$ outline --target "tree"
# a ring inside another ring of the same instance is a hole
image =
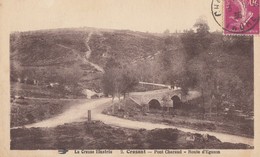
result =
[[[183,43],[183,47],[185,50],[186,55],[186,59],[189,60],[193,58],[199,54],[199,52],[197,42],[196,34],[193,32],[186,32],[188,33],[184,33],[181,37],[182,43]]]
[[[188,71],[187,70],[187,61],[189,58],[187,60],[187,56],[183,51],[183,50],[181,46],[181,40],[175,37],[167,37],[169,38],[165,38],[165,45],[164,49],[161,54],[161,62],[164,72],[164,77],[163,79],[165,83],[170,84],[173,86],[177,86],[182,87],[183,91],[183,92],[187,94],[189,88],[194,86],[193,85],[195,80],[192,73]],[[190,42],[192,43],[186,43],[188,49],[189,47],[188,46],[195,45],[195,41]],[[190,52],[194,50],[192,47],[189,51]],[[193,34],[190,31],[189,34]],[[192,38],[188,38],[186,39],[190,39]]]
[[[166,36],[169,36],[170,35],[170,31],[171,30],[167,29],[162,33]]]
[[[124,68],[123,69],[121,75],[122,75],[121,78],[120,82],[121,86],[120,87],[120,93],[123,94],[124,98],[125,98],[126,93],[129,93],[134,87],[135,86],[138,84],[138,81],[135,75],[134,74],[133,70],[130,69],[126,67]]]
[[[111,95],[113,100],[114,100],[114,98],[118,92],[119,84],[118,80],[120,80],[120,74],[119,76],[120,70],[120,63],[117,62],[114,58],[110,58],[107,62],[105,68],[104,67],[105,73],[104,72],[102,82],[103,86],[104,94],[109,95]]]
[[[210,29],[208,25],[207,20],[203,17],[199,17],[201,18],[197,19],[194,25],[195,29],[196,27],[196,32],[199,34],[205,34],[209,33],[209,29]]]
[[[107,63],[106,65],[105,72],[103,76],[103,85],[104,93],[108,95],[111,95],[113,99],[117,95],[120,100],[121,93],[125,98],[126,93],[130,92],[137,83],[138,85],[138,82],[132,70],[127,67],[128,66],[123,66],[118,62],[113,59],[110,59]]]
[[[209,104],[209,110],[211,113],[212,106],[212,102],[210,102],[211,98],[213,97],[214,85],[213,69],[212,58],[210,51],[210,49],[213,37],[209,32],[209,27],[205,18],[201,17],[195,22],[193,27],[196,29],[196,33],[192,31],[189,31],[183,34],[181,38],[183,43],[183,46],[185,50],[186,58],[186,68],[184,72],[180,77],[182,78],[180,82],[184,88],[184,92],[187,92],[189,87],[196,87],[200,89],[202,94],[203,107],[206,108],[206,104]]]
[[[199,47],[199,51],[207,50],[209,47],[212,41],[212,38],[209,32],[209,28],[210,29],[207,22],[205,18],[201,17],[198,20],[197,18],[196,24],[195,22],[194,26],[196,29],[196,40],[198,44],[196,45]]]
[[[116,70],[114,69],[110,69],[106,70],[103,76],[103,80],[102,81],[104,93],[106,95],[111,95],[112,97],[113,100],[115,96],[117,91],[116,88],[116,84],[117,80],[116,82],[117,78],[116,77],[118,76]]]
[[[212,37],[210,33],[209,32],[209,27],[206,20],[202,17],[198,19],[197,20],[193,27],[196,29],[196,33],[195,34],[192,30],[188,31],[182,35],[181,39],[182,39],[183,46],[186,52],[187,56],[187,60],[189,60],[195,57],[201,53],[202,52],[207,51],[212,41]]]

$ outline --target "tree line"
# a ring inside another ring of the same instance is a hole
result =
[[[103,83],[104,93],[114,96],[124,95],[132,90],[137,85],[138,81],[152,82],[180,86],[185,94],[190,90],[197,90],[201,92],[202,96],[201,106],[208,112],[221,112],[224,107],[233,108],[246,111],[253,110],[253,37],[236,37],[224,36],[218,32],[211,32],[206,20],[199,18],[196,22],[191,30],[187,30],[179,36],[172,34],[167,31],[162,38],[164,41],[162,48],[158,55],[151,60],[146,59],[145,62],[139,62],[135,64],[124,63],[120,63],[111,57],[107,62],[103,79]]]

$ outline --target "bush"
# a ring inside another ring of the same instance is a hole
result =
[[[155,148],[158,149],[174,148],[178,137],[179,131],[176,129],[154,129],[149,133],[147,138],[147,142],[150,143],[150,148],[153,149]]]

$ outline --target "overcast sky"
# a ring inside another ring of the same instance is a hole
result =
[[[10,17],[12,23],[10,27],[11,31],[22,31],[43,29],[58,28],[81,27],[93,27],[119,29],[128,29],[136,31],[162,32],[168,28],[172,33],[176,30],[190,29],[200,16],[204,16],[207,20],[211,29],[211,31],[220,30],[219,26],[215,22],[211,14],[211,0],[17,0],[14,2],[10,2],[12,9]]]

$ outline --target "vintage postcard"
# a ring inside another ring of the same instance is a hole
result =
[[[0,6],[0,42],[1,46],[0,61],[1,134],[0,157],[8,157],[23,156],[27,157],[44,156],[137,156],[232,156],[250,157],[259,154],[258,106],[259,102],[259,40],[259,0],[93,0],[2,0]]]

